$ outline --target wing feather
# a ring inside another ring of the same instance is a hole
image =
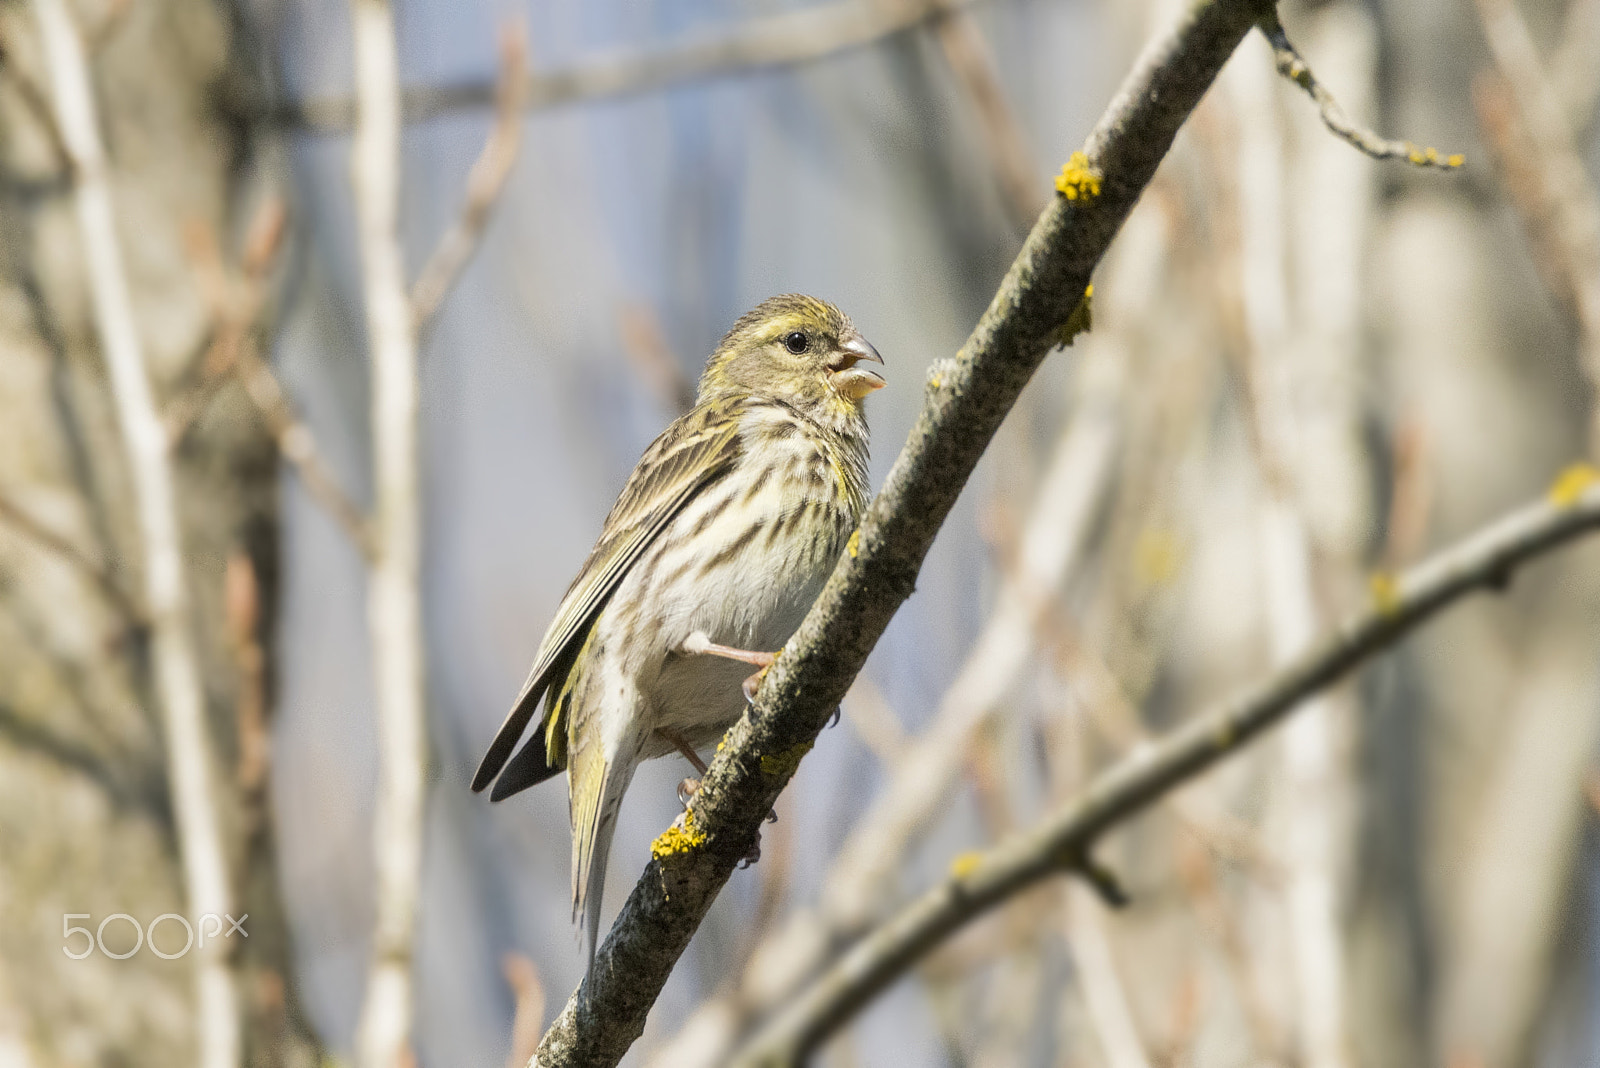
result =
[[[639,557],[669,523],[698,493],[724,476],[738,457],[738,421],[734,413],[720,406],[702,405],[674,422],[648,447],[603,525],[601,536],[563,599],[543,639],[527,679],[474,776],[472,791],[482,791],[504,768],[529,723],[543,693],[565,673],[601,610]],[[522,768],[517,783],[495,788],[495,801],[540,779]]]

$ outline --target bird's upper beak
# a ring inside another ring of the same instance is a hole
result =
[[[882,376],[866,367],[858,366],[861,362],[868,361],[882,365],[884,361],[874,347],[858,334],[844,341],[840,347],[840,355],[830,366],[829,378],[835,389],[852,400],[859,400],[871,392],[884,386],[886,382]]]

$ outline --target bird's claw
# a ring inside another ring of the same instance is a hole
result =
[[[686,811],[689,804],[699,789],[701,780],[693,777],[688,777],[681,780],[677,787],[677,798]]]
[[[842,704],[835,708],[826,725],[829,728],[836,726],[840,721],[842,717]]]

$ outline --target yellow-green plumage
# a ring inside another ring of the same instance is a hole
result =
[[[580,914],[591,960],[598,935],[600,891],[617,810],[637,763],[675,751],[675,737],[697,748],[713,744],[742,714],[745,664],[681,652],[691,634],[738,649],[775,651],[786,641],[823,585],[866,503],[867,435],[861,400],[883,380],[857,363],[882,361],[837,308],[814,298],[792,295],[768,300],[737,321],[707,362],[695,408],[668,427],[640,459],[542,642],[528,679],[473,779],[474,791],[493,783],[495,801],[567,769],[573,833],[573,904]],[[543,697],[546,718],[513,756]]]

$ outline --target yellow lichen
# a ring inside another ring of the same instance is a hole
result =
[[[1398,584],[1394,576],[1390,573],[1379,571],[1372,574],[1369,579],[1369,587],[1374,605],[1379,614],[1385,617],[1392,617],[1397,614],[1401,606],[1401,598]]]
[[[685,853],[704,844],[707,839],[705,833],[696,829],[692,809],[686,809],[681,818],[681,828],[677,820],[652,842],[651,853],[656,860],[662,860],[670,856]]]
[[[1600,470],[1585,462],[1579,462],[1571,465],[1564,469],[1554,482],[1548,492],[1548,498],[1551,504],[1560,508],[1570,508],[1576,506],[1586,491],[1600,479]]]
[[[860,539],[860,534],[859,529],[851,533],[847,543],[846,550],[849,556],[853,559],[858,556]]]
[[[969,850],[958,855],[952,860],[950,867],[950,874],[957,879],[964,879],[972,874],[980,865],[983,856],[978,852]]]
[[[1083,296],[1065,323],[1058,327],[1051,338],[1055,344],[1063,347],[1071,345],[1077,336],[1092,329],[1092,311],[1094,288],[1092,283],[1086,287]]]
[[[1442,157],[1439,150],[1433,147],[1425,147],[1408,144],[1408,161],[1414,165],[1438,167],[1445,169],[1454,169],[1462,167],[1465,162],[1465,155],[1457,153]]]
[[[781,753],[774,755],[763,755],[760,759],[761,770],[766,775],[780,777],[792,776],[801,760],[811,749],[814,743],[809,741],[796,745]]]
[[[1134,543],[1132,562],[1135,579],[1147,587],[1159,588],[1167,586],[1174,581],[1181,571],[1184,561],[1184,548],[1178,535],[1171,530],[1154,527],[1147,527],[1140,531]]]
[[[942,387],[942,376],[936,373],[930,377],[929,384],[931,388],[936,390]]]
[[[1101,176],[1090,167],[1087,156],[1081,150],[1072,154],[1055,181],[1055,189],[1069,200],[1087,200],[1099,195],[1101,190]]]

